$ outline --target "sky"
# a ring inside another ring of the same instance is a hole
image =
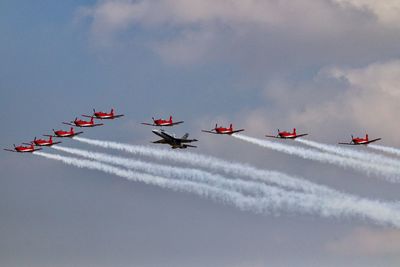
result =
[[[185,123],[168,130],[180,136],[187,132],[198,140],[198,148],[187,151],[251,165],[260,169],[277,171],[361,197],[386,202],[398,200],[399,184],[386,181],[382,176],[289,155],[227,136],[206,135],[200,129],[210,129],[217,123],[246,129],[244,134],[264,140],[264,134],[275,134],[277,129],[308,132],[306,139],[329,144],[350,140],[351,135],[381,137],[380,146],[400,147],[397,111],[400,107],[400,3],[395,0],[378,1],[366,0],[239,0],[165,0],[19,1],[3,0],[0,5],[0,110],[2,147],[9,147],[65,127],[60,123],[95,110],[107,111],[113,108],[126,116],[118,120],[107,121],[105,126],[86,130],[82,137],[155,147],[152,129],[139,123],[170,115]],[[339,266],[399,266],[400,231],[389,225],[379,225],[366,219],[350,217],[329,218],[283,208],[263,214],[240,210],[231,205],[185,192],[179,192],[125,179],[99,171],[73,167],[43,157],[0,152],[0,266],[11,266]],[[64,146],[131,157],[127,154],[86,145],[72,140],[62,140]],[[378,153],[363,146],[354,150]],[[56,154],[62,153],[47,147],[44,152]],[[158,163],[176,165],[165,160]],[[381,154],[396,159],[393,155]]]

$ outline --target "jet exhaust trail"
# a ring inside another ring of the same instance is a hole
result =
[[[331,194],[336,194],[340,192],[325,186],[316,184],[302,178],[294,177],[278,172],[258,169],[249,165],[233,162],[229,162],[218,158],[185,151],[184,153],[182,152],[168,150],[143,146],[132,145],[108,141],[96,140],[79,137],[74,137],[73,139],[84,143],[104,148],[108,148],[126,152],[131,154],[150,157],[160,160],[169,160],[177,162],[189,164],[198,168],[200,167],[217,171],[221,171],[227,174],[236,176],[245,177],[258,181],[266,182],[284,187],[289,189],[300,190],[305,192],[324,195]]]
[[[42,152],[34,152],[34,154],[50,159],[57,160],[69,165],[96,170],[115,175],[132,181],[141,182],[173,190],[191,193],[217,201],[232,205],[242,210],[247,210],[259,213],[267,214],[279,209],[284,208],[291,212],[300,212],[310,214],[318,214],[323,217],[337,217],[337,218],[350,216],[373,220],[376,223],[385,225],[389,224],[400,229],[400,214],[398,210],[393,208],[390,204],[377,201],[373,201],[362,199],[340,199],[322,198],[315,195],[306,194],[270,187],[270,194],[266,197],[249,197],[237,192],[213,187],[206,184],[198,183],[190,181],[169,179],[164,177],[135,172],[119,168],[100,162]]]
[[[378,164],[366,162],[357,159],[351,158],[347,158],[337,155],[321,152],[317,150],[283,144],[260,139],[238,134],[232,135],[233,137],[267,148],[285,153],[291,155],[295,155],[305,159],[308,159],[320,162],[332,164],[345,168],[352,168],[355,170],[366,173],[368,175],[374,174],[380,177],[384,176],[387,181],[394,182],[399,182],[400,174],[400,169],[393,166],[385,166]]]
[[[124,158],[103,153],[93,152],[80,149],[64,147],[65,146],[53,146],[54,149],[93,160],[121,166],[131,169],[148,173],[154,175],[162,176],[168,178],[175,179],[188,180],[207,184],[213,186],[236,191],[244,194],[246,193],[255,196],[265,196],[269,194],[271,190],[270,187],[263,183],[239,179],[229,179],[220,175],[197,169],[171,166],[145,162],[138,160]]]
[[[388,153],[398,156],[400,156],[400,149],[395,148],[391,147],[384,146],[372,144],[369,144],[368,147],[377,150]]]
[[[296,141],[301,143],[318,149],[324,151],[332,153],[339,155],[367,161],[372,163],[376,163],[388,165],[395,167],[400,168],[400,161],[381,155],[364,151],[358,151],[351,149],[340,147],[338,146],[325,144],[309,140],[301,139],[296,139]],[[377,146],[379,150],[380,146],[378,145],[369,144],[368,147],[372,147]],[[389,147],[385,147],[386,149],[390,149]],[[400,156],[400,149],[399,151],[398,150]]]

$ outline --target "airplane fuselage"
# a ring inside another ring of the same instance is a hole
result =
[[[278,134],[280,138],[288,139],[295,138],[298,136],[294,133],[285,132],[281,132]]]
[[[158,126],[171,126],[173,122],[171,121],[159,119],[158,120],[154,120],[154,124],[156,124]]]
[[[224,134],[231,134],[233,130],[234,129],[228,128],[218,127],[220,128],[217,128],[213,129],[217,132],[215,133]]]
[[[49,146],[53,144],[53,142],[51,141],[39,139],[34,141],[32,142],[34,142],[36,146]]]
[[[114,118],[114,115],[113,114],[103,113],[97,112],[93,115],[97,118],[100,119],[109,119]]]
[[[355,138],[351,140],[353,141],[352,142],[355,144],[361,144],[359,145],[363,144],[366,144],[370,141],[367,139],[359,138]]]
[[[15,150],[18,152],[33,152],[35,150],[33,146],[34,145],[27,147],[23,146],[19,146],[15,147]]]

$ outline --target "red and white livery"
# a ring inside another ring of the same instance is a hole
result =
[[[90,121],[81,120],[77,118],[75,118],[75,120],[68,123],[69,122],[63,122],[63,124],[70,125],[70,126],[83,127],[91,127],[100,126],[104,124],[102,123],[96,123],[94,122],[94,118],[93,116],[89,117],[91,118]]]
[[[169,120],[165,120],[160,118],[161,119],[154,119],[154,117],[152,118],[153,122],[154,123],[140,123],[144,125],[155,126],[161,127],[166,126],[172,126],[183,123],[185,121],[180,121],[174,122],[172,116],[171,117],[170,115]]]
[[[61,143],[61,141],[54,142],[51,135],[50,135],[48,140],[42,139],[37,139],[36,136],[32,142],[37,146],[50,146]]]
[[[32,143],[28,145],[30,146],[22,146],[24,145],[16,146],[14,143],[14,149],[3,149],[10,152],[27,153],[31,153],[35,151],[41,150],[41,148],[35,148],[33,143]]]
[[[120,114],[116,115],[114,113],[114,109],[112,108],[110,112],[110,113],[98,111],[97,113],[94,108],[93,110],[93,114],[91,116],[87,115],[83,115],[81,116],[92,118],[90,117],[95,117],[97,119],[113,119],[118,118],[124,116],[124,114]]]
[[[222,127],[218,127],[218,123],[217,125],[216,123],[215,128],[214,128],[210,130],[202,130],[202,132],[210,133],[215,134],[223,134],[232,135],[232,134],[244,131],[244,129],[240,129],[236,130],[233,129],[233,124],[230,124],[229,128]]]
[[[289,139],[296,139],[296,138],[308,135],[309,134],[297,134],[296,129],[295,127],[293,130],[293,132],[281,131],[278,128],[278,134],[274,136],[272,135],[264,135],[267,137],[272,138]]]
[[[339,142],[339,144],[348,145],[367,145],[373,142],[375,142],[379,140],[381,140],[381,138],[377,138],[372,140],[369,140],[368,134],[366,134],[365,138],[361,138],[359,137],[353,138],[355,137],[351,136],[352,140],[349,143]]]
[[[75,132],[73,127],[71,127],[69,131],[59,130],[54,130],[53,128],[54,135],[46,135],[44,136],[63,137],[73,137],[75,136],[83,133],[82,131],[78,132]]]

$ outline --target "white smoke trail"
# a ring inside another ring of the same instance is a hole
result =
[[[275,171],[261,170],[246,164],[231,162],[226,161],[215,157],[203,155],[186,151],[182,152],[168,150],[143,146],[132,145],[108,141],[96,140],[79,137],[74,137],[75,140],[88,144],[105,148],[115,149],[136,155],[152,157],[161,160],[171,160],[177,162],[189,164],[198,168],[205,168],[223,172],[230,175],[250,178],[256,180],[270,183],[290,189],[299,190],[306,192],[325,195],[330,194],[337,194],[338,192],[325,186],[316,184],[301,178],[291,176]]]
[[[369,148],[371,148],[384,152],[392,154],[398,156],[400,156],[400,149],[395,148],[391,147],[384,146],[372,144],[368,145]]]
[[[238,134],[232,136],[239,139],[267,148],[282,152],[287,154],[299,156],[299,157],[325,163],[333,164],[345,168],[351,168],[360,172],[365,173],[369,175],[374,174],[379,176],[377,177],[385,177],[386,180],[392,182],[400,182],[400,169],[393,166],[382,165],[374,163],[365,162],[357,159],[351,158],[347,158],[337,155],[321,152],[316,150],[293,146],[269,141]]]
[[[269,187],[262,183],[251,181],[247,181],[239,179],[232,180],[222,176],[197,169],[171,166],[164,165],[153,163],[149,163],[138,160],[124,158],[103,153],[93,152],[80,149],[66,147],[56,145],[58,146],[52,146],[54,149],[75,155],[98,161],[121,166],[131,169],[148,173],[154,175],[162,176],[167,178],[187,180],[203,183],[216,187],[232,190],[245,194],[249,194],[255,196],[267,196],[270,192]]]
[[[189,181],[168,179],[163,177],[140,173],[118,168],[107,164],[94,161],[39,152],[34,152],[35,155],[39,155],[47,158],[57,160],[69,165],[101,171],[110,174],[116,175],[130,180],[158,186],[165,188],[194,194],[232,205],[242,210],[249,210],[258,213],[270,213],[276,210],[284,208],[290,212],[300,212],[310,214],[318,214],[323,217],[342,217],[347,216],[360,217],[364,219],[369,219],[381,225],[390,225],[400,228],[400,212],[386,203],[361,199],[341,199],[323,198],[313,195],[287,191],[269,186],[270,192],[267,197],[248,197],[236,192],[213,187],[208,185]]]
[[[390,158],[385,156],[365,151],[357,151],[353,149],[344,148],[338,146],[325,144],[313,141],[302,139],[296,139],[296,141],[301,143],[321,150],[339,155],[359,159],[368,162],[373,163],[377,163],[391,166],[396,167],[400,170],[400,161],[395,159]],[[376,145],[371,144],[367,146],[374,148]],[[378,149],[381,147],[377,145]],[[388,149],[387,146],[383,148]],[[400,149],[399,154],[400,156]]]

